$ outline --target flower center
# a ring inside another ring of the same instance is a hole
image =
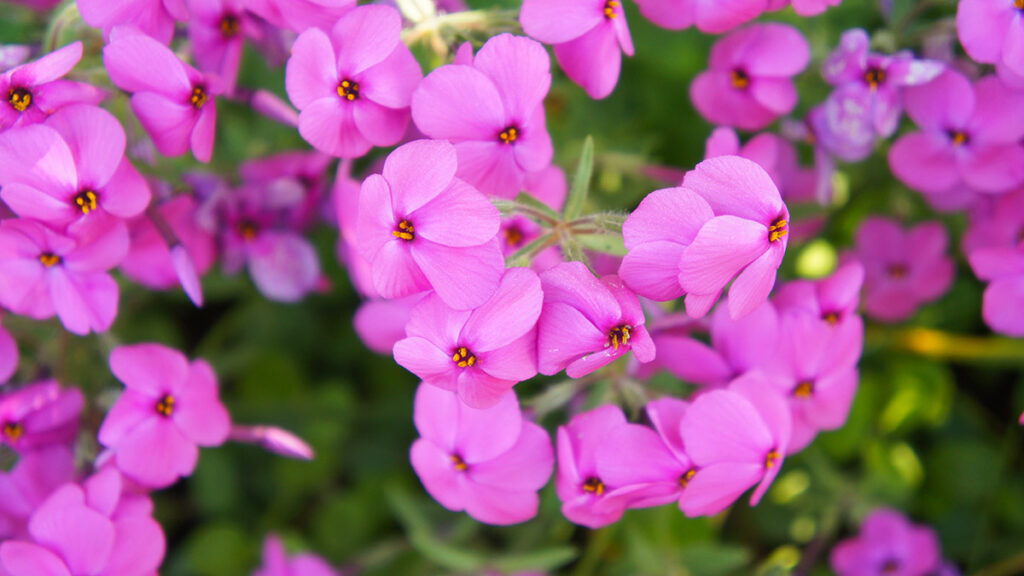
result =
[[[220,31],[224,37],[229,38],[237,36],[240,31],[240,21],[238,17],[232,14],[225,14],[219,24]]]
[[[839,321],[839,317],[838,313],[834,312],[828,312],[822,315],[822,319],[827,323],[832,326],[836,325]]]
[[[93,190],[84,190],[74,197],[73,200],[74,205],[84,214],[88,214],[97,209],[98,196]]]
[[[900,567],[899,561],[893,559],[889,559],[882,565],[881,570],[882,574],[894,574],[898,572]],[[1024,0],[1018,0],[1018,2],[1024,3]]]
[[[60,263],[61,262],[61,258],[51,252],[44,252],[39,256],[39,260],[46,268],[50,268]]]
[[[886,272],[889,277],[895,279],[902,279],[906,277],[908,273],[908,269],[906,265],[902,264],[892,264],[887,267]]]
[[[679,484],[682,488],[686,488],[691,480],[693,479],[697,472],[696,468],[691,468],[684,473],[679,479]]]
[[[628,344],[631,334],[632,327],[627,325],[619,325],[609,331],[609,344],[617,351],[620,345],[624,346]]]
[[[240,236],[246,241],[252,241],[257,235],[259,231],[259,227],[252,221],[245,220],[238,224],[237,229]]]
[[[475,356],[465,347],[458,347],[455,351],[452,358],[458,367],[463,368],[474,366],[477,360]]]
[[[9,91],[8,100],[9,104],[16,110],[23,113],[31,104],[33,99],[31,92],[24,88],[14,88]]]
[[[17,442],[24,435],[24,428],[22,424],[14,422],[15,423],[7,423],[2,426],[2,436],[7,438],[12,444]]]
[[[170,395],[166,395],[160,399],[156,405],[156,412],[165,417],[169,417],[173,415],[175,407],[175,398]]]
[[[745,89],[749,87],[750,83],[750,77],[743,69],[736,69],[731,72],[731,83],[734,88],[739,89]]]
[[[413,224],[407,220],[403,219],[398,224],[397,228],[391,233],[395,237],[407,241],[412,241],[415,237]]]
[[[209,98],[209,96],[204,87],[200,86],[195,86],[193,89],[189,100],[191,105],[196,109],[200,109],[205,105]]]
[[[877,90],[880,85],[886,81],[886,72],[880,68],[874,67],[870,67],[865,71],[864,80],[868,85],[872,91]]]
[[[505,129],[499,133],[499,140],[506,144],[511,144],[515,142],[520,136],[520,130],[514,126],[510,126]]]
[[[970,139],[968,135],[964,132],[959,130],[951,130],[947,132],[947,133],[952,142],[955,147],[960,147],[965,145],[969,143]]]
[[[775,467],[782,456],[778,451],[773,449],[766,456],[764,465],[766,469],[771,469]]]
[[[603,11],[604,15],[607,19],[612,19],[617,18],[618,14],[616,10],[621,4],[621,2],[614,0],[606,0]]]
[[[600,478],[592,476],[586,479],[582,486],[583,490],[586,492],[595,494],[600,497],[605,492],[605,486]]]
[[[814,388],[814,383],[809,380],[805,380],[798,383],[791,394],[797,398],[809,398],[813,394]]]
[[[1024,11],[1024,0],[1014,0],[1013,4],[1016,9]]]
[[[769,226],[769,242],[776,242],[788,234],[788,224],[787,220],[783,218],[780,218]]]
[[[456,454],[452,454],[450,458],[454,469],[458,471],[465,471],[468,469],[468,465],[460,456]]]
[[[522,230],[517,226],[510,226],[504,230],[505,239],[508,246],[517,247],[522,244],[524,237]]]
[[[358,99],[360,87],[358,83],[346,79],[339,84],[337,90],[339,96],[348,100],[353,101]]]

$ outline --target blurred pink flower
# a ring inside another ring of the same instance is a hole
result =
[[[896,510],[881,508],[875,510],[862,522],[860,532],[857,537],[842,541],[831,552],[831,568],[840,576],[872,576],[879,574],[898,576],[924,576],[936,573],[942,566],[941,550],[937,535],[930,527],[912,524],[906,517]]]
[[[1008,0],[964,0],[958,3],[956,22],[959,39],[968,55],[974,60],[981,63],[1004,65],[1018,75],[1024,75],[1024,17],[1021,12],[1021,8],[1016,2]]]
[[[981,280],[988,282],[983,299],[982,315],[986,323],[992,330],[1014,337],[1024,337],[1024,241],[1021,237],[1021,232],[1024,228],[1024,189],[998,197],[989,208],[976,210],[971,216],[971,224],[963,238],[963,249],[974,272]]]
[[[303,553],[288,558],[283,542],[280,537],[272,534],[265,538],[261,566],[252,576],[339,576],[337,572],[323,559],[311,553]]]
[[[78,431],[80,414],[84,405],[84,398],[80,390],[74,387],[64,389],[54,380],[47,380],[25,386],[9,393],[0,395],[0,444],[6,444],[19,453],[55,444],[71,444],[75,439]]]
[[[58,487],[73,480],[75,473],[75,455],[70,445],[54,444],[35,450],[26,451],[20,454],[17,464],[8,472],[0,472],[0,541],[11,539],[29,539],[28,521],[32,514],[47,497]]]
[[[224,93],[233,94],[237,80],[245,38],[259,38],[262,34],[260,23],[248,12],[245,0],[186,0],[189,14],[188,33],[193,55],[198,66],[203,72],[216,75],[223,83]]]
[[[169,43],[174,35],[175,21],[183,21],[188,19],[188,11],[184,0],[76,0],[79,12],[86,23],[93,27],[103,29],[104,40],[111,41],[113,34],[113,28],[120,26],[130,26],[138,28],[141,32],[165,45]]]
[[[0,94],[7,94],[7,105],[0,105],[0,132],[9,128],[41,122],[49,115],[65,106],[76,103],[98,104],[103,99],[103,92],[91,85],[61,79],[80,61],[82,54],[82,42],[75,42],[43,56],[37,60],[16,66],[0,75]]]

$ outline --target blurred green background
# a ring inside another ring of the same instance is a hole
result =
[[[180,293],[156,294],[123,282],[123,304],[111,336],[72,339],[62,335],[56,325],[6,318],[23,347],[23,378],[54,371],[67,383],[79,383],[96,398],[85,423],[95,429],[119,387],[106,369],[105,354],[115,342],[159,341],[210,360],[220,377],[223,397],[238,423],[268,423],[293,430],[312,444],[318,457],[311,463],[286,460],[246,445],[204,450],[195,476],[156,496],[158,515],[168,535],[169,549],[163,575],[229,576],[249,574],[258,566],[262,540],[269,531],[282,534],[291,550],[312,550],[340,568],[370,575],[484,574],[489,568],[505,573],[533,570],[562,574],[644,575],[827,574],[827,551],[836,540],[854,533],[860,519],[875,506],[891,505],[938,529],[945,553],[968,574],[990,576],[1024,574],[1024,449],[1016,420],[1024,406],[1024,342],[994,338],[980,321],[981,288],[958,253],[959,277],[944,299],[926,307],[907,325],[869,325],[860,388],[848,424],[789,460],[762,506],[751,510],[744,500],[720,517],[690,520],[673,507],[628,512],[619,524],[592,532],[562,519],[552,486],[544,490],[541,514],[528,524],[505,528],[488,527],[443,509],[425,493],[408,464],[408,448],[416,435],[411,417],[416,379],[387,358],[369,353],[352,331],[351,320],[359,301],[333,254],[336,232],[325,227],[313,232],[332,288],[297,305],[280,305],[261,298],[245,276],[229,278],[215,272],[203,281],[208,303],[198,311]],[[638,176],[645,162],[688,168],[700,160],[711,127],[697,115],[687,97],[690,80],[705,67],[712,39],[695,31],[673,32],[655,28],[626,3],[637,56],[625,61],[616,92],[605,101],[593,102],[558,70],[547,104],[549,128],[556,142],[556,161],[571,173],[585,135],[594,135],[598,161],[590,209],[630,209],[657,184]],[[825,273],[836,251],[848,246],[858,222],[870,213],[892,214],[908,221],[941,218],[956,239],[967,225],[963,215],[938,216],[888,174],[884,144],[866,163],[839,167],[840,195],[823,236],[809,247],[791,243],[781,279],[804,273]],[[801,115],[829,92],[816,70],[846,28],[866,27],[882,46],[911,48],[956,10],[953,2],[897,2],[888,23],[873,0],[848,0],[822,17],[804,21],[788,10],[761,18],[798,25],[813,44],[814,63],[801,78]],[[214,170],[233,178],[242,160],[305,146],[295,132],[256,115],[239,104],[221,104]],[[0,2],[0,43],[35,42],[46,32],[46,19]],[[283,96],[283,67],[267,67],[256,52],[248,51],[240,85],[267,88]],[[100,38],[75,25],[61,33],[60,42],[84,37],[88,55],[78,71],[98,79]],[[155,173],[173,180],[198,166],[186,159],[163,160]],[[910,326],[939,330],[940,346],[922,354],[921,337]],[[523,400],[542,392],[545,382],[517,386]],[[568,416],[555,411],[540,422],[553,432]],[[416,49],[426,69],[440,64],[439,58],[420,46]],[[518,3],[477,0],[473,8],[515,8]],[[683,389],[662,375],[651,385],[660,390]],[[123,97],[110,106],[125,118]],[[85,453],[95,452],[95,444],[82,442]]]

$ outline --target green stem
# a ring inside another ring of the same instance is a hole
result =
[[[941,360],[971,364],[990,364],[1014,366],[1024,365],[1024,340],[993,336],[975,336],[954,334],[935,329],[919,327],[900,329],[885,329],[874,327],[867,329],[866,340],[868,347],[876,349],[893,349]]]
[[[976,572],[972,576],[1012,576],[1024,573],[1024,553],[1020,553]]]

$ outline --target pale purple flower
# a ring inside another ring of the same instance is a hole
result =
[[[113,36],[113,30],[120,26],[129,26],[137,28],[143,33],[166,45],[171,41],[174,33],[175,21],[183,21],[188,19],[188,11],[184,0],[76,0],[78,9],[84,21],[92,27],[103,29],[104,40],[110,41]]]
[[[294,433],[279,427],[265,425],[245,426],[232,425],[229,436],[230,441],[257,445],[271,452],[285,457],[302,460],[311,460],[315,457],[312,447]]]
[[[998,193],[1006,192],[1024,181],[1024,148],[1020,143],[1024,136],[1024,115],[1014,113],[1024,107],[1024,93],[1015,93],[993,76],[982,78],[972,85],[966,77],[950,69],[928,84],[906,89],[905,94],[907,112],[921,130],[904,135],[889,149],[889,164],[895,176],[910,187],[927,195],[952,191],[965,185],[979,192]]]
[[[539,505],[538,491],[550,478],[554,458],[550,439],[542,427],[523,418],[514,392],[509,392],[495,405],[483,411],[467,407],[454,393],[422,383],[416,392],[414,422],[421,437],[412,444],[410,455],[413,467],[427,491],[444,507],[453,511],[466,511],[469,516],[480,522],[501,525],[523,522],[535,516]]]
[[[894,322],[909,318],[922,304],[939,299],[952,285],[955,272],[954,263],[946,253],[948,248],[948,234],[939,222],[927,222],[905,231],[898,222],[878,217],[871,217],[864,220],[857,231],[854,250],[850,256],[857,259],[864,267],[864,310],[870,316],[881,321]]]
[[[168,156],[184,155],[190,148],[197,161],[209,162],[213,153],[216,119],[216,96],[223,91],[216,77],[206,76],[182,61],[166,46],[130,27],[117,27],[110,35],[110,41],[104,49],[104,63],[112,82],[119,88],[133,94],[131,101],[133,111],[161,154]]]
[[[289,557],[286,552],[283,541],[277,535],[268,535],[264,542],[261,567],[252,576],[339,576],[337,572],[323,559],[311,553],[303,553]]]
[[[412,97],[412,113],[416,126],[429,137],[451,141],[458,153],[458,176],[486,194],[511,198],[524,188],[528,174],[545,168],[550,164],[553,152],[551,140],[547,130],[543,102],[551,83],[549,58],[542,45],[528,38],[502,34],[487,41],[469,64],[454,64],[440,67],[427,76]]]
[[[75,387],[63,389],[55,380],[48,380],[25,386],[9,393],[0,395],[0,444],[5,444],[20,453],[29,450],[56,444],[70,444],[78,433],[79,419],[84,403],[83,394]]]
[[[444,141],[420,140],[401,146],[389,155],[384,164],[382,175],[373,174],[364,181],[360,197],[356,243],[362,256],[370,263],[375,288],[383,298],[397,298],[433,289],[446,304],[454,308],[468,309],[480,306],[494,293],[504,272],[504,261],[496,238],[500,223],[499,211],[480,192],[456,177],[457,155],[455,147]]]
[[[57,315],[66,329],[78,335],[107,331],[117,313],[119,291],[117,284],[107,272],[121,262],[129,247],[127,227],[121,222],[104,216],[93,219],[71,236],[62,235],[37,222],[23,219],[6,220],[0,223],[0,303],[14,313],[38,319],[45,319]]]
[[[114,460],[118,469],[128,477],[145,486],[158,489],[173,484],[178,478],[192,474],[198,459],[198,446],[213,447],[224,443],[229,434],[230,417],[219,399],[216,376],[208,363],[201,359],[190,362],[181,352],[156,344],[139,344],[115,348],[110,357],[110,367],[115,376],[126,386],[126,390],[108,413],[99,432],[99,442],[114,451]]]
[[[73,480],[75,473],[75,459],[73,449],[67,445],[58,444],[20,453],[17,464],[8,472],[0,470],[0,541],[16,538],[30,538],[28,531],[28,521],[31,515],[56,488]]]
[[[401,17],[395,9],[385,6],[363,6],[353,9],[336,22],[330,36],[316,27],[303,32],[293,46],[286,72],[286,87],[291,102],[301,111],[298,125],[301,136],[320,151],[343,158],[363,157],[373,146],[390,146],[398,143],[406,132],[410,116],[410,100],[422,77],[419,65],[401,39]]]
[[[544,297],[539,279],[534,271],[524,268],[512,268],[507,271],[493,296],[473,311],[455,310],[449,307],[435,294],[429,295],[413,309],[406,331],[407,337],[394,345],[395,361],[421,378],[425,383],[455,392],[469,407],[483,409],[494,405],[519,382],[537,375],[537,346],[535,329]]]
[[[873,511],[864,519],[857,537],[842,541],[831,551],[830,560],[832,569],[840,576],[873,576],[881,574],[896,576],[930,576],[941,568],[942,561],[940,544],[936,532],[930,527],[912,524],[902,513],[891,509],[881,508]]]
[[[779,472],[788,451],[791,431],[791,418],[786,402],[758,373],[754,372],[734,380],[727,389],[712,390],[696,397],[681,418],[680,433],[686,452],[697,471],[686,487],[688,495],[681,503],[684,513],[690,517],[716,514],[724,510],[750,488],[755,486],[750,505],[757,505]]]
[[[0,75],[0,93],[6,97],[6,103],[0,103],[0,131],[13,127],[37,123],[64,106],[76,103],[98,104],[103,98],[103,92],[91,85],[61,79],[78,63],[82,55],[82,42],[75,42],[43,56],[35,61],[15,66]]]
[[[727,32],[740,25],[756,18],[766,9],[765,0],[733,0],[729,2],[723,2],[719,0],[638,0],[639,9],[643,15],[659,26],[674,30],[687,28],[693,25],[706,34],[719,34]],[[802,0],[813,2],[817,0]]]
[[[989,283],[984,292],[982,314],[985,321],[993,330],[1014,337],[1024,336],[1024,241],[1021,237],[1021,232],[1024,228],[1024,191],[1017,191],[999,197],[987,211],[978,211],[972,215],[971,225],[963,239],[963,249],[974,272],[979,278]]]
[[[0,197],[18,216],[35,219],[59,228],[90,218],[94,219],[104,212],[118,218],[131,218],[141,214],[149,203],[151,195],[148,184],[125,157],[125,133],[117,119],[107,111],[90,105],[80,104],[64,108],[50,116],[44,123],[8,131],[0,135]]]
[[[189,14],[188,33],[193,55],[199,68],[204,72],[217,75],[223,83],[224,92],[231,95],[235,90],[245,37],[259,37],[262,32],[260,24],[247,10],[245,0],[186,0]]]
[[[618,0],[524,0],[519,19],[526,34],[548,44],[553,44],[556,58],[568,77],[584,88],[592,98],[603,99],[613,91],[618,80],[623,53],[632,57],[634,48],[622,2]]]
[[[777,118],[792,111],[799,99],[792,78],[805,69],[810,59],[810,48],[805,38],[797,29],[783,24],[768,23],[752,25],[722,38],[712,48],[708,69],[697,76],[691,86],[690,94],[697,111],[712,123],[748,130],[757,130],[765,127]]]
[[[697,193],[710,207],[715,216],[704,223],[681,255],[679,281],[686,294],[686,310],[692,317],[702,317],[718,299],[725,286],[732,281],[729,293],[729,310],[732,317],[739,318],[751,312],[767,298],[775,282],[776,272],[783,258],[788,242],[789,213],[769,175],[756,162],[733,156],[724,156],[703,161],[685,177],[682,187]]]
[[[304,228],[316,222],[322,215],[323,203],[327,190],[327,180],[324,174],[333,158],[317,151],[290,151],[278,153],[265,157],[248,160],[239,167],[239,174],[245,183],[260,186],[267,186],[281,190],[276,193],[283,196],[293,194],[302,198],[289,200],[287,214],[282,215],[292,224]]]
[[[959,39],[968,55],[977,62],[1005,66],[1017,74],[1024,75],[1024,10],[1016,0],[964,0],[958,3],[956,22]]]
[[[638,297],[616,276],[608,276],[598,279],[581,262],[565,262],[540,274],[544,297],[544,302],[538,326],[537,347],[539,373],[551,376],[565,370],[570,378],[579,378],[613,362],[631,351],[640,362],[649,362],[655,358],[654,344],[644,325],[645,319]]]

